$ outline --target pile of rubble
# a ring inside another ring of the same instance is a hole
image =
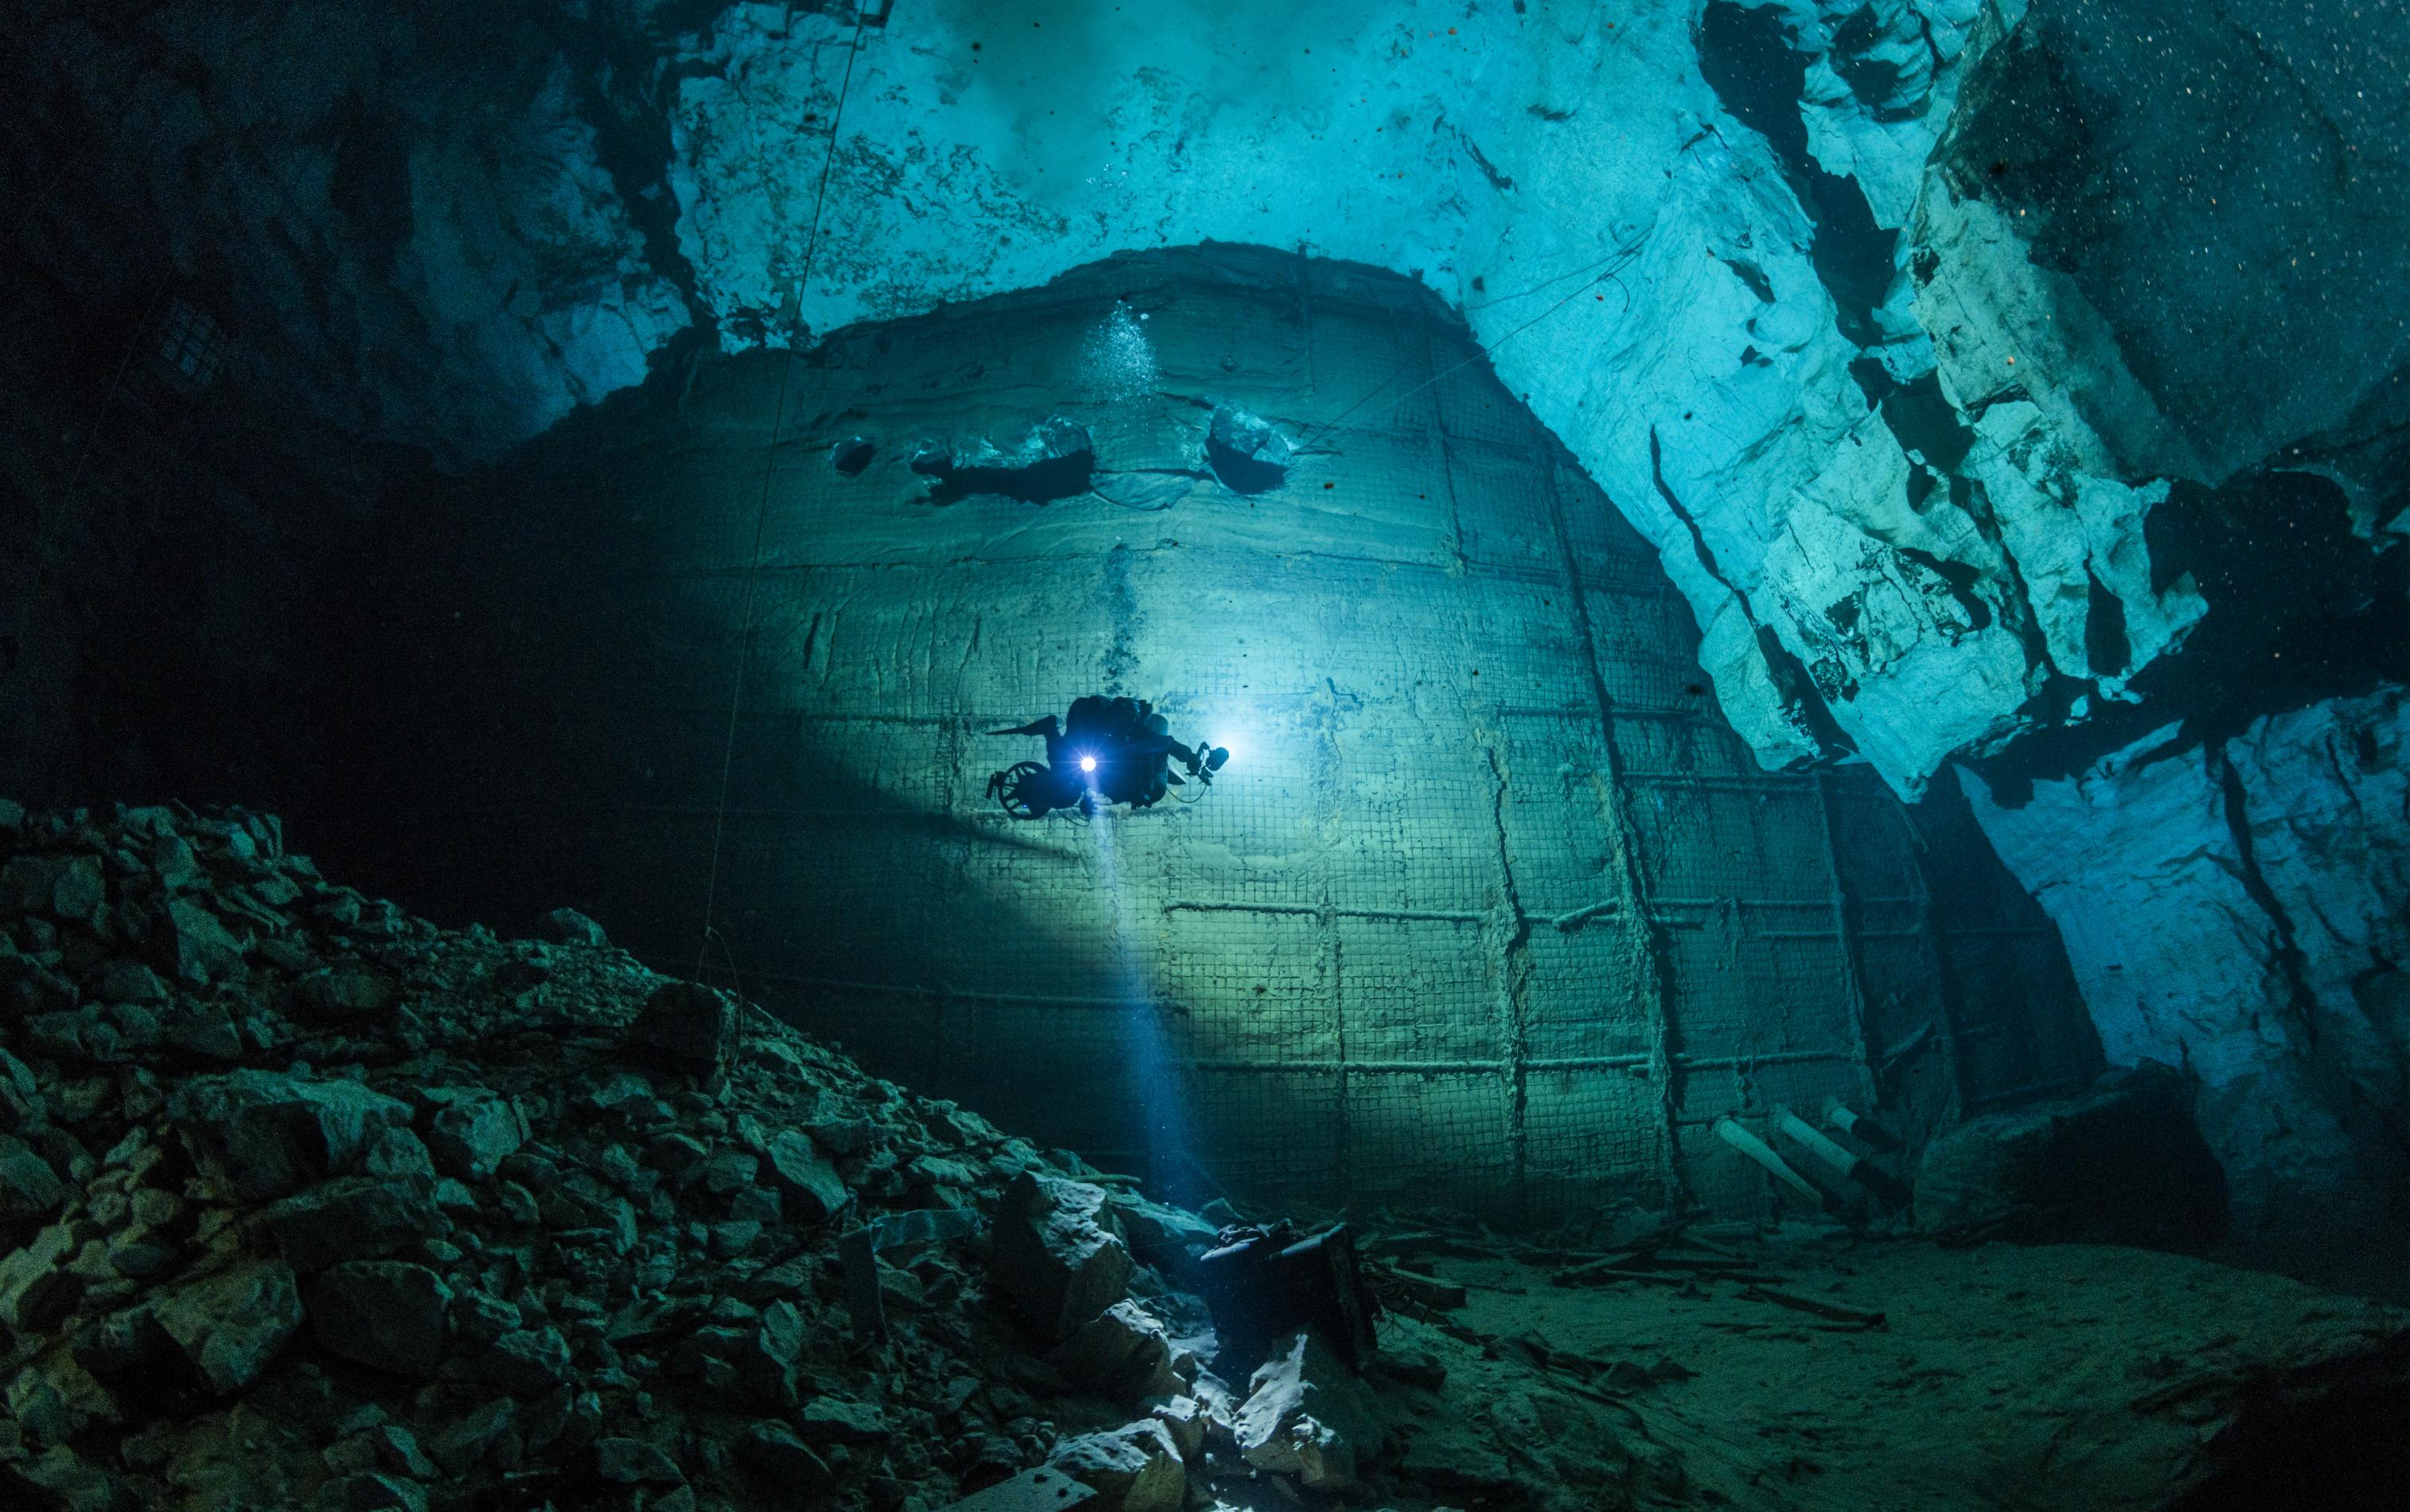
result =
[[[1049,1155],[950,1103],[913,1098],[722,993],[655,976],[572,912],[553,915],[544,941],[443,931],[320,877],[267,816],[152,808],[40,816],[0,806],[0,1505],[76,1508],[805,1507],[940,1508],[966,1496],[1154,1512],[1221,1495],[1270,1505],[1358,1484],[1388,1432],[1381,1391],[1429,1397],[1429,1359],[1357,1375],[1308,1334],[1291,1336],[1235,1391],[1210,1373],[1211,1320],[1185,1286],[1212,1229],[1060,1153]]]

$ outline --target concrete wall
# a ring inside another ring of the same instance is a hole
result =
[[[1906,811],[1865,768],[1768,775],[1716,712],[1688,611],[1647,545],[1490,371],[1460,326],[1423,289],[1373,269],[1215,246],[1091,265],[1048,286],[842,336],[818,354],[712,360],[569,424],[450,502],[398,509],[430,534],[394,542],[352,642],[405,675],[385,687],[363,668],[356,779],[410,797],[407,849],[436,862],[407,895],[575,902],[639,948],[692,966],[708,895],[725,944],[706,963],[919,1089],[954,1096],[1108,1162],[1176,1169],[1187,1160],[1255,1195],[1445,1202],[1523,1219],[1686,1200],[1749,1214],[1771,1199],[1709,1131],[1718,1115],[1879,1098],[1920,1129],[1951,1111],[2087,1077],[2098,1060],[2054,935],[1957,810]],[[1154,697],[1181,734],[1226,742],[1237,755],[1202,801],[1096,821],[1015,822],[983,797],[988,773],[1038,751],[1034,739],[987,736],[1099,690]],[[1049,420],[1086,427],[1097,458],[1093,490],[1038,504],[989,494],[938,505],[910,458],[932,447],[1008,461]],[[1201,455],[1212,405],[1258,414],[1302,448],[1280,488],[1246,498],[1215,481]],[[858,436],[877,451],[857,477],[831,466],[832,447]]]

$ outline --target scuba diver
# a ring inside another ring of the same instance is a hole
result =
[[[1065,720],[1051,715],[1029,724],[989,733],[1040,736],[1046,741],[1046,763],[1024,762],[992,775],[986,792],[1016,818],[1039,818],[1056,809],[1072,808],[1092,816],[1100,803],[1150,807],[1190,779],[1207,787],[1229,757],[1226,749],[1185,745],[1171,736],[1168,720],[1146,700],[1086,694],[1073,702]],[[1186,779],[1170,769],[1175,761],[1187,772]]]

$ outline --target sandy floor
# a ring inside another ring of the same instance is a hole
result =
[[[1437,1242],[1395,1262],[1465,1288],[1465,1302],[1387,1321],[1384,1347],[1418,1366],[1418,1351],[1448,1372],[1443,1388],[1393,1385],[1410,1483],[1461,1505],[1726,1505],[1776,1509],[2141,1508],[2171,1506],[2237,1456],[2268,1457],[2251,1439],[2258,1406],[2324,1399],[2341,1384],[2368,1380],[2399,1394],[2410,1372],[2410,1312],[2182,1257],[2092,1246],[1946,1248],[1817,1236],[1660,1254],[1658,1273],[1566,1287],[1551,1279],[1564,1269],[1488,1257]]]

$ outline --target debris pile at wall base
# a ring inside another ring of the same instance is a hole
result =
[[[1211,1227],[945,1102],[914,1098],[728,996],[646,971],[578,915],[555,914],[542,942],[443,931],[322,878],[265,816],[151,808],[33,816],[0,805],[0,1487],[58,1507],[835,1506],[932,1509],[1013,1477],[1071,1476],[1103,1507],[1179,1507],[1191,1473],[1247,1475],[1267,1458],[1311,1484],[1354,1484],[1388,1432],[1376,1418],[1316,1421],[1312,1355],[1293,1349],[1274,1395],[1256,1410],[1199,1365],[1212,1335],[1201,1304],[1163,1279],[1212,1239]],[[847,1272],[844,1237],[877,1235],[873,1271]]]

